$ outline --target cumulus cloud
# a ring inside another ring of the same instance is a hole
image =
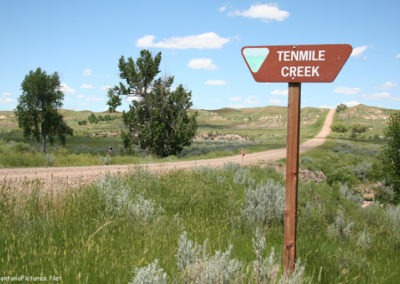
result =
[[[338,87],[334,89],[334,92],[339,94],[352,95],[359,93],[361,90],[360,88],[354,87]]]
[[[90,102],[101,102],[105,100],[103,97],[89,96],[87,97],[85,97],[85,101]]]
[[[376,93],[369,95],[365,95],[364,98],[368,100],[387,100],[396,101],[400,101],[400,98],[398,97],[396,97],[387,92],[378,92],[380,93]]]
[[[226,11],[228,7],[228,5],[225,5],[218,8],[219,13],[220,11],[221,13]]]
[[[7,92],[3,92],[0,96],[0,102],[4,104],[7,104],[15,102],[13,101],[15,100],[11,98],[11,93]]]
[[[287,96],[288,94],[288,90],[286,89],[276,89],[271,92],[272,95],[281,96]]]
[[[364,46],[361,46],[353,48],[353,50],[351,54],[351,56],[355,57],[359,57],[364,54],[364,52],[367,50],[368,46],[366,45],[362,45]]]
[[[215,49],[222,48],[224,44],[228,43],[230,41],[228,38],[224,38],[213,32],[203,33],[204,34],[193,35],[182,37],[173,37],[169,38],[156,42],[154,35],[147,35],[137,40],[136,45],[137,47],[146,48],[154,48],[181,49]]]
[[[389,89],[397,87],[397,83],[390,81],[388,81],[384,83],[379,87],[382,89]]]
[[[352,107],[360,104],[360,102],[353,100],[351,101],[344,102],[342,103],[348,107]]]
[[[113,87],[110,85],[104,85],[100,87],[101,90],[106,91],[107,91],[111,88]]]
[[[250,106],[255,106],[260,105],[260,103],[257,97],[255,96],[251,96],[247,97],[244,101],[245,105]]]
[[[229,100],[232,101],[240,101],[243,99],[240,97],[230,97]]]
[[[257,4],[251,5],[250,9],[244,10],[238,10],[230,12],[229,15],[236,16],[240,16],[248,18],[257,19],[268,22],[273,21],[284,21],[291,14],[287,11],[279,9],[278,5],[275,3],[269,3],[263,4],[259,3],[261,4]]]
[[[218,68],[217,67],[213,62],[212,59],[206,58],[196,58],[198,59],[193,59],[189,61],[188,66],[189,68],[196,69],[214,70]]]
[[[92,69],[88,68],[86,70],[85,68],[82,72],[84,76],[92,76],[93,72]]]
[[[83,89],[92,89],[95,87],[91,84],[82,84],[80,87]]]
[[[226,81],[222,80],[209,80],[205,81],[206,86],[207,85],[216,86],[226,85],[227,83]]]
[[[283,101],[279,99],[271,99],[267,101],[269,102],[268,103],[271,105],[279,106],[284,105],[288,104],[287,103],[286,101]]]
[[[61,89],[64,93],[69,94],[73,94],[77,91],[65,83],[61,83],[60,86],[61,84]]]
[[[239,97],[232,97],[228,99],[231,101],[236,103],[230,105],[230,107],[235,108],[254,107],[260,106],[261,104],[259,100],[256,96],[249,96],[244,98],[237,96]]]

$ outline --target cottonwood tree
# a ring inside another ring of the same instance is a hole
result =
[[[47,139],[52,144],[57,137],[62,144],[66,144],[66,135],[73,135],[73,130],[64,122],[63,117],[58,111],[62,106],[64,95],[62,91],[59,77],[56,72],[51,75],[48,75],[38,67],[35,71],[30,71],[21,84],[22,93],[18,100],[18,103],[15,110],[15,114],[18,120],[19,127],[23,129],[23,134],[25,138],[33,138],[40,142],[40,152],[46,152],[46,145]]]
[[[384,172],[385,178],[387,183],[392,187],[396,194],[396,198],[397,202],[400,202],[400,111],[395,111],[389,116],[387,128],[386,126],[384,133],[387,141],[384,147],[383,152],[383,161]]]
[[[111,109],[115,109],[121,102],[114,97],[126,96],[131,97],[132,101],[128,111],[122,114],[123,121],[126,127],[126,131],[121,134],[125,148],[130,149],[133,144],[137,145],[148,153],[157,155],[162,157],[180,153],[185,146],[189,146],[197,130],[196,113],[189,111],[192,105],[191,98],[191,91],[186,91],[182,85],[173,88],[174,77],[155,78],[160,72],[159,67],[161,60],[161,53],[159,52],[153,57],[150,51],[146,50],[142,50],[139,57],[135,61],[130,57],[126,60],[123,55],[119,60],[120,77],[123,81],[109,91],[108,95],[109,99],[108,104]]]

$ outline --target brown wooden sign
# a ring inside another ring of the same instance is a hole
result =
[[[248,46],[242,48],[242,54],[250,71],[256,82],[288,82],[288,103],[286,173],[285,211],[284,222],[284,249],[283,253],[285,274],[289,274],[295,270],[297,227],[297,207],[299,156],[300,112],[301,100],[301,82],[331,82],[334,80],[352,52],[352,47],[348,44],[326,44],[324,45],[257,46]]]
[[[275,46],[247,46],[242,48],[242,54],[253,77],[258,82],[332,82],[336,77],[351,54],[352,50],[352,46],[348,44],[326,44],[322,45],[297,45]]]

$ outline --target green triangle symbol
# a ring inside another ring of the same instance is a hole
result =
[[[243,54],[245,58],[245,59],[249,66],[252,72],[255,73],[257,72],[268,55],[269,51],[269,49],[265,47],[248,47],[243,49]]]

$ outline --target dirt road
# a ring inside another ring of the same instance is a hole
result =
[[[257,153],[246,154],[242,162],[242,156],[240,155],[211,159],[158,163],[152,163],[136,165],[119,165],[97,166],[73,167],[37,168],[26,168],[0,169],[0,179],[3,181],[11,181],[14,183],[28,182],[32,180],[40,180],[45,188],[72,186],[73,187],[93,182],[106,174],[122,174],[132,170],[140,168],[152,171],[162,172],[177,169],[186,169],[202,167],[222,167],[228,163],[235,163],[247,165],[261,164],[285,158],[286,154],[286,148],[281,148]],[[335,110],[330,110],[326,118],[323,126],[320,132],[313,138],[304,142],[300,146],[300,153],[313,149],[323,144],[330,131],[330,127],[333,121]]]

